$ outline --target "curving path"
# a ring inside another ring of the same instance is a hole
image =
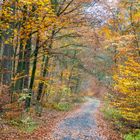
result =
[[[100,104],[100,101],[96,99],[88,98],[86,98],[87,101],[77,110],[68,115],[63,121],[59,122],[53,132],[52,140],[102,140],[98,135],[96,131],[97,129],[95,114],[96,109],[97,109]]]

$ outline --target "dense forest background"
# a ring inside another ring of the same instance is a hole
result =
[[[24,117],[32,112],[34,112],[41,117],[43,107],[53,107],[63,109],[68,108],[67,103],[73,103],[73,101],[81,100],[82,96],[87,96],[86,91],[90,87],[93,80],[106,88],[108,92],[104,95],[105,99],[101,99],[107,101],[107,106],[103,111],[107,117],[115,122],[118,129],[125,128],[126,132],[133,132],[132,135],[139,135],[140,121],[140,31],[140,0],[121,0],[109,2],[108,0],[23,0],[1,0],[0,5],[0,118],[11,120]]]

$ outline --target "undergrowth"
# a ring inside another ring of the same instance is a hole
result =
[[[31,117],[28,116],[28,117],[22,119],[16,120],[11,120],[10,123],[11,125],[15,126],[21,130],[26,132],[30,132],[28,133],[35,131],[33,130],[37,129],[38,125],[38,123],[34,121]]]
[[[72,107],[72,105],[68,103],[57,103],[59,104],[54,104],[54,108],[57,110],[62,111],[69,111]]]
[[[140,130],[135,130],[135,132],[133,133],[129,133],[124,135],[124,140],[140,140]]]
[[[120,113],[119,110],[118,110],[110,105],[110,101],[109,99],[105,99],[104,106],[101,110],[103,112],[105,119],[111,122],[117,129],[118,130],[122,133],[123,137],[124,140],[140,140],[140,129],[136,129],[128,128],[126,124],[128,123],[124,121],[123,117]]]

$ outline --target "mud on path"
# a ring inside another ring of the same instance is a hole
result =
[[[97,130],[98,129],[97,127],[95,113],[100,104],[100,102],[98,99],[88,98],[87,96],[86,101],[81,107],[70,114],[67,115],[65,119],[59,122],[53,130],[52,137],[51,139],[56,140],[102,140],[102,138],[98,135]]]

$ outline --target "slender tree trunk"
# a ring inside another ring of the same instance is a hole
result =
[[[77,52],[75,50],[73,58],[73,65],[71,69],[69,78],[68,83],[68,87],[70,88],[71,79],[72,79],[74,69],[75,65],[74,64],[75,60],[74,60],[76,57]]]
[[[1,36],[2,30],[0,30],[0,86],[2,83],[2,34]]]
[[[3,75],[2,80],[2,84],[5,85],[10,86],[11,82],[12,70],[12,63],[13,51],[14,53],[13,49],[12,42],[10,42],[10,40],[12,37],[12,29],[8,29],[4,34],[4,39],[3,48],[2,61],[1,66],[2,64],[2,71]]]
[[[31,36],[30,36],[27,42],[26,49],[24,55],[24,66],[23,64],[24,68],[23,66],[24,72],[24,76],[25,74],[24,81],[24,88],[28,88],[26,89],[30,88],[28,87],[29,85],[29,76],[30,66],[30,62],[31,48]]]
[[[24,45],[23,40],[23,38],[20,39],[19,55],[18,63],[17,68],[17,72],[16,72],[19,78],[16,82],[15,89],[16,90],[19,92],[21,92],[24,87],[24,79],[25,73],[28,71],[24,70],[27,68],[25,68],[25,64],[27,64],[25,61],[26,58],[25,57],[31,53],[26,51],[31,51],[31,49],[28,50],[28,48],[31,48],[31,36],[29,33],[28,37],[29,37],[26,43],[26,45],[24,48],[23,43]],[[28,12],[27,7],[25,4],[23,7],[23,22],[26,23]],[[24,30],[26,30],[25,28],[23,31],[22,35],[23,33],[24,35]],[[24,28],[24,26],[22,27]]]
[[[38,36],[36,46],[34,54],[34,58],[32,72],[31,79],[29,88],[32,90],[33,88],[35,76],[37,63],[37,60],[39,48],[39,38]]]
[[[80,77],[78,78],[77,76],[76,82],[75,91],[73,92],[78,93],[78,89],[80,84]]]
[[[17,69],[16,75],[19,75],[16,77],[20,78],[16,81],[15,87],[15,90],[19,92],[21,92],[23,88],[23,68],[24,58],[24,54],[23,45],[21,41],[20,45],[19,52],[18,56],[19,54]]]
[[[48,54],[45,59],[45,63],[43,69],[43,74],[41,74],[42,77],[46,77],[48,74],[48,70],[49,58],[50,60],[49,54]],[[42,93],[44,87],[44,83],[40,82],[42,83],[39,83],[38,90],[37,101],[40,101]],[[49,47],[48,45],[49,50],[50,49],[52,48],[53,39],[55,34],[55,30],[53,30],[51,35]]]
[[[31,48],[31,35],[27,41],[26,46],[24,51],[23,47],[24,48],[22,44],[22,42],[20,46],[19,56],[17,70],[17,75],[19,75],[19,79],[16,81],[15,90],[19,91],[21,92],[23,88],[28,88],[29,78],[30,61]]]
[[[47,74],[48,76],[48,71],[47,67],[48,69],[49,60],[49,56],[47,56],[45,60],[45,64],[44,65],[42,77],[46,77]],[[43,89],[44,85],[42,82],[40,84],[39,82],[38,91],[37,100],[40,101]]]

